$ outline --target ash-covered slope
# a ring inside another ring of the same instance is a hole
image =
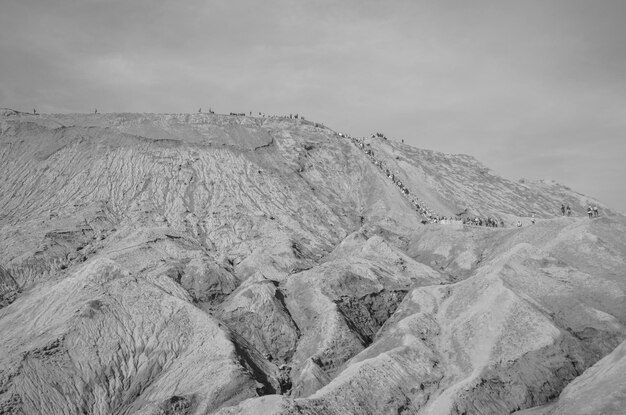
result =
[[[180,115],[124,114],[72,115],[28,115],[3,110],[0,127],[0,413],[172,413],[416,413],[504,413],[554,402],[564,387],[626,339],[625,220],[598,203],[561,186],[510,182],[494,175],[471,158],[419,150],[380,138],[354,141],[315,123],[278,117],[260,118],[206,114]],[[494,228],[428,223],[428,215],[450,216],[466,209],[467,214],[502,219],[507,227]],[[588,203],[599,204],[603,217],[589,220],[583,210]],[[555,217],[562,202],[572,206],[573,217]],[[511,227],[519,219],[528,227]],[[530,213],[540,219],[531,227]]]
[[[402,177],[408,187],[412,188],[445,216],[452,216],[466,209],[469,215],[504,217],[511,222],[518,217],[529,217],[533,214],[537,217],[550,218],[561,214],[560,209],[561,204],[570,205],[575,215],[585,216],[588,205],[602,205],[597,201],[578,193],[562,185],[540,181],[528,181],[523,179],[513,182],[496,175],[470,155],[452,155],[414,148],[391,140],[381,139],[371,139],[366,141],[383,163]]]

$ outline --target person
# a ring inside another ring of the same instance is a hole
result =
[[[566,215],[565,214],[565,205],[563,204],[562,203],[561,208],[562,216]]]
[[[591,217],[592,219],[593,212],[591,206],[588,206],[587,212],[590,219]]]
[[[531,223],[534,224],[535,224],[535,221],[534,212],[531,216]]]
[[[200,107],[198,110],[198,113],[201,113],[202,111]]]
[[[568,218],[570,215],[571,217],[571,209],[569,205],[567,205],[566,209]]]
[[[598,213],[599,214],[597,205],[594,205],[593,210],[594,216],[597,217],[598,217]]]
[[[522,225],[521,221],[518,220],[517,223],[517,227],[522,227]]]
[[[97,114],[97,109],[95,109],[94,112],[94,114]]]

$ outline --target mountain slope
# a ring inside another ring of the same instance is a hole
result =
[[[260,407],[268,413],[506,413],[549,403],[573,380],[626,339],[625,218],[564,186],[513,182],[497,177],[470,157],[419,150],[382,138],[360,139],[346,138],[319,124],[281,117],[260,118],[206,114],[157,115],[151,114],[30,115],[3,110],[0,123],[0,325],[0,392],[0,413],[258,413]],[[465,210],[467,215],[502,219],[505,228],[430,223],[435,216],[451,216]],[[588,219],[584,210],[589,203],[599,205],[603,217]],[[560,217],[561,202],[572,206],[573,217]],[[520,219],[525,227],[512,227]]]

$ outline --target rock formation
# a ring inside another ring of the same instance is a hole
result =
[[[210,114],[153,115],[146,114],[32,115],[3,109],[0,120],[0,413],[179,414],[574,414],[619,413],[626,404],[624,345],[626,328],[626,219],[594,200],[555,183],[513,182],[497,176],[471,157],[420,150],[380,137],[356,141],[320,125],[299,119]],[[502,219],[506,226],[492,227],[431,223],[413,200],[447,218],[458,213]],[[600,206],[600,217],[589,219],[584,211],[589,203]],[[561,217],[561,202],[572,206],[573,216]],[[402,190],[385,174],[387,169],[402,183]]]

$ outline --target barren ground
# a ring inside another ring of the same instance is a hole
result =
[[[300,120],[199,114],[26,115],[2,109],[0,125],[0,414],[293,414],[621,414],[626,404],[625,346],[626,332],[626,219],[597,202],[558,184],[513,182],[497,176],[469,156],[440,154],[380,138],[364,139],[364,149],[322,125]],[[413,206],[412,197],[442,217],[465,211],[471,216],[500,218],[507,226],[498,228],[428,223]],[[600,218],[586,218],[587,204],[600,206]],[[387,177],[385,168],[401,179],[409,196]],[[561,202],[572,206],[572,217],[560,216]]]

